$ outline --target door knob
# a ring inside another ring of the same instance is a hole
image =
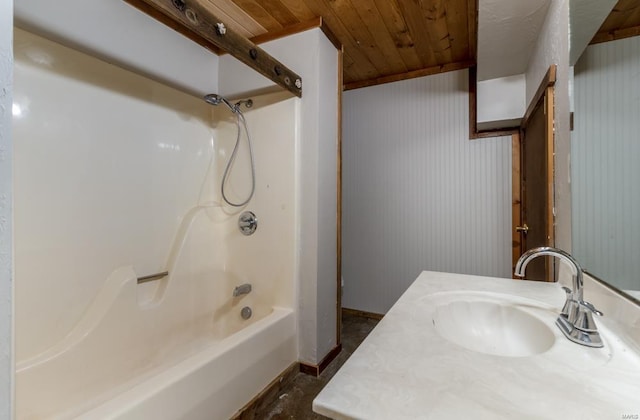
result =
[[[522,226],[517,226],[516,229],[517,232],[522,232],[526,235],[529,229],[528,225],[526,223]]]

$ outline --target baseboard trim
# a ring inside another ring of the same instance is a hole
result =
[[[384,314],[381,314],[370,312],[358,310],[346,308],[342,307],[342,314],[361,317],[378,320],[381,320],[384,316]]]
[[[317,377],[323,372],[326,368],[338,355],[342,349],[342,344],[338,344],[326,355],[318,365],[314,365],[300,362],[300,372]]]
[[[299,362],[293,363],[287,368],[270,383],[256,396],[233,416],[231,420],[255,420],[257,413],[264,412],[268,405],[274,402],[280,393],[295,377],[299,372]]]

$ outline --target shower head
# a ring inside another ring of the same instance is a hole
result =
[[[240,107],[243,103],[247,108],[251,108],[253,106],[253,102],[251,99],[241,100],[234,104],[230,102],[222,96],[217,94],[208,94],[204,96],[204,100],[208,103],[212,105],[216,106],[223,103],[230,108],[233,113],[241,113]]]
[[[233,112],[236,112],[237,110],[228,100],[220,95],[216,94],[208,94],[204,96],[204,100],[208,103],[212,105],[216,106],[222,103],[223,103],[229,107]]]

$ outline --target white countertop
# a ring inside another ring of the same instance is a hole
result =
[[[565,295],[558,284],[432,272],[423,272],[398,301],[316,398],[313,403],[314,412],[336,419],[544,419],[621,419],[625,415],[640,416],[640,356],[627,345],[628,341],[613,334],[602,320],[596,320],[605,345],[603,349],[593,349],[570,342],[552,322],[564,303]],[[521,305],[541,308],[550,314],[545,319],[556,336],[553,346],[546,352],[532,356],[520,357],[497,356],[469,350],[442,338],[435,330],[433,318],[435,306],[431,297],[457,291],[475,293],[479,296],[510,295]]]

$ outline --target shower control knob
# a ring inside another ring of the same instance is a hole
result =
[[[239,229],[242,234],[247,236],[252,235],[256,231],[257,227],[257,218],[253,212],[249,211],[244,211],[240,216],[238,221],[238,225]]]

